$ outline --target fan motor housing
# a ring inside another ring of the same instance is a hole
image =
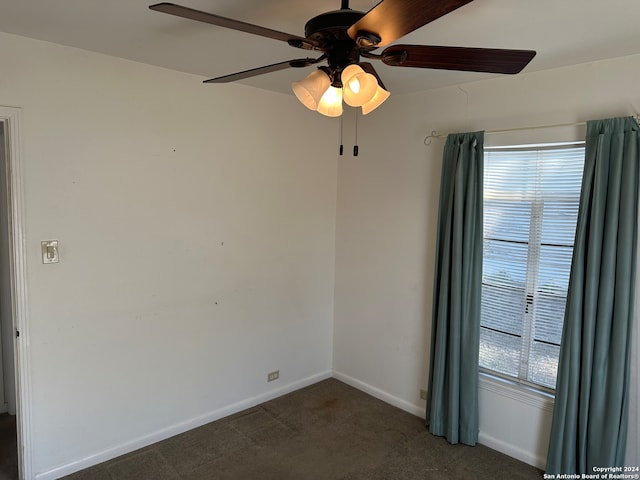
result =
[[[348,64],[359,62],[359,49],[356,43],[347,33],[348,28],[350,27],[365,15],[364,12],[347,9],[342,9],[323,13],[309,20],[305,26],[305,37],[318,42],[326,53],[328,58],[328,63],[331,69],[340,71]],[[334,79],[335,82],[339,83],[339,79]]]
[[[344,41],[350,39],[346,30],[363,17],[366,13],[349,9],[342,9],[323,13],[309,20],[305,25],[305,37],[318,41],[325,45],[330,45],[337,40]]]

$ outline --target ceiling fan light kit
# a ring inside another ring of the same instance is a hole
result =
[[[292,89],[299,101],[305,106],[311,110],[317,110],[322,97],[326,91],[331,85],[331,79],[323,70],[319,69],[313,72],[301,81],[293,82]]]
[[[353,107],[362,107],[362,114],[368,114],[389,98],[390,94],[372,65],[366,62],[360,62],[360,57],[380,60],[386,65],[396,67],[425,68],[508,74],[518,73],[535,57],[536,51],[423,45],[390,45],[379,54],[372,51],[386,46],[407,34],[463,6],[473,0],[382,0],[366,13],[350,9],[348,0],[341,0],[341,9],[321,14],[309,20],[305,26],[305,37],[290,34],[170,3],[161,3],[149,6],[152,10],[285,42],[294,48],[322,52],[321,57],[295,59],[209,79],[204,83],[226,83],[289,68],[302,68],[317,64],[326,60],[328,65],[319,67],[305,78],[292,84],[294,95],[308,108],[330,117],[340,116],[343,110],[342,101]]]
[[[384,102],[390,96],[390,92],[378,85],[375,93],[371,100],[363,105],[362,106],[362,114],[366,115],[374,110]]]
[[[317,111],[323,115],[330,117],[338,117],[342,115],[343,111],[342,103],[343,99],[343,89],[332,86],[329,86],[323,95],[318,106]]]
[[[358,64],[350,64],[341,72],[341,82],[343,86],[343,95],[345,103],[354,107],[360,107],[370,101],[375,94],[378,86],[377,79],[371,74],[365,72]]]

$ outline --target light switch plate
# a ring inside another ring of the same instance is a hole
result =
[[[50,240],[48,241],[42,241],[41,244],[42,260],[43,264],[50,264],[59,262],[58,248],[58,240]]]

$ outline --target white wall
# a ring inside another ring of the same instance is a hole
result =
[[[236,85],[203,85],[198,77],[0,33],[0,105],[22,107],[24,150],[23,162],[29,325],[28,345],[31,367],[33,473],[39,478],[57,477],[330,375],[331,369],[336,181],[335,145],[333,141],[337,123],[301,108],[296,98]],[[40,257],[40,240],[60,241],[60,264],[42,265]],[[267,384],[266,374],[279,368],[281,380]]]
[[[408,410],[424,416],[424,402],[419,399],[419,390],[427,384],[431,323],[431,303],[441,159],[444,140],[436,140],[427,148],[422,141],[432,130],[445,132],[500,129],[543,124],[572,122],[633,114],[640,110],[640,55],[543,72],[504,77],[404,96],[393,95],[375,114],[364,118],[360,126],[361,156],[341,158],[338,171],[334,347],[334,370],[337,376]],[[533,464],[543,467],[546,456],[551,410],[548,399],[498,388],[491,382],[482,380],[480,395],[480,441]],[[542,141],[583,139],[584,131],[580,128],[556,128],[487,137],[487,144],[509,144]]]

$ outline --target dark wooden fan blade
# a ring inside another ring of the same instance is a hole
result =
[[[439,18],[472,1],[472,0],[384,0],[379,3],[348,29],[348,34],[352,39],[357,40],[359,31],[375,34],[381,39],[377,47],[387,45],[401,37]]]
[[[458,47],[411,45],[394,45],[385,49],[382,53],[382,60],[386,65],[395,66],[426,68],[509,74],[519,73],[536,55],[536,51]]]
[[[152,10],[157,11],[181,17],[248,33],[287,42],[292,46],[299,48],[310,49],[314,49],[319,46],[318,42],[302,37],[244,22],[217,15],[170,3],[157,3],[148,7]]]
[[[290,68],[300,68],[309,66],[319,62],[320,59],[307,58],[305,59],[299,59],[281,62],[248,70],[206,80],[202,83],[227,83],[259,75],[273,72]]]

